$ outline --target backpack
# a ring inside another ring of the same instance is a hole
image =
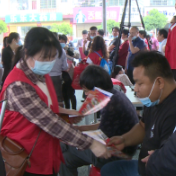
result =
[[[109,73],[110,76],[111,74],[111,70],[107,61],[102,57],[101,56],[98,52],[94,51],[94,53],[96,53],[101,59],[101,61],[100,66],[104,69]]]

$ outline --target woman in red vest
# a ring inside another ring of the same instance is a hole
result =
[[[57,97],[51,80],[48,74],[51,70],[56,60],[63,53],[59,42],[51,32],[44,28],[38,27],[36,28],[32,28],[28,33],[25,39],[23,50],[23,55],[21,59],[10,73],[6,79],[0,96],[1,101],[5,97],[8,101],[3,123],[1,134],[8,137],[23,146],[28,154],[30,153],[38,136],[39,136],[37,143],[30,159],[31,163],[31,168],[27,167],[24,176],[34,176],[38,175],[43,176],[56,176],[59,169],[60,163],[63,159],[60,147],[59,139],[68,144],[76,147],[82,150],[90,148],[95,155],[100,157],[101,156],[106,158],[110,156],[105,146],[80,132],[67,123],[58,116],[59,113],[69,113],[73,114],[78,113],[72,110],[70,111],[58,107]]]

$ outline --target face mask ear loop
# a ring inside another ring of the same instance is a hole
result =
[[[159,100],[158,104],[159,104],[161,96],[162,96],[163,89],[162,89],[158,100]]]
[[[152,88],[148,97],[150,97],[152,93],[157,79],[156,78],[153,84]]]

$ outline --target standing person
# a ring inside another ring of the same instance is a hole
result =
[[[153,50],[158,51],[159,47],[159,45],[158,41],[155,37],[155,33],[152,29],[151,34],[152,34],[151,39],[152,43],[151,50]]]
[[[119,35],[119,31],[120,31],[119,27],[114,27],[113,26],[112,31],[113,40],[110,42],[108,50],[109,52],[114,51],[112,50],[116,47],[116,43],[114,43],[118,37]]]
[[[120,46],[119,48],[118,57],[117,64],[123,66],[121,67],[125,68],[126,60],[128,54],[129,44],[128,38],[129,30],[125,29],[122,31],[122,35],[121,40],[122,38],[123,42]]]
[[[161,42],[158,50],[160,52],[164,55],[165,55],[165,48],[167,41],[168,32],[164,29],[160,29],[158,32],[158,34],[157,38],[158,42]]]
[[[97,27],[93,26],[90,28],[90,29],[87,39],[84,40],[83,47],[83,53],[86,55],[84,56],[88,56],[91,45],[93,40],[97,35]],[[88,45],[86,48],[86,44],[88,43]]]
[[[143,40],[144,40],[145,43],[147,47],[147,50],[151,50],[149,48],[148,40],[146,39],[147,35],[146,31],[144,30],[140,30],[139,33],[139,37]]]
[[[149,50],[152,50],[152,44],[151,37],[148,33],[148,35],[146,35],[147,43],[148,41]]]
[[[50,73],[48,74],[50,75],[54,85],[55,90],[57,95],[57,100],[58,98],[59,105],[63,107],[64,105],[63,101],[62,86],[62,71],[63,71],[67,70],[68,66],[67,65],[67,59],[66,54],[64,49],[66,45],[67,41],[67,37],[64,35],[59,35],[59,41],[62,48],[62,54],[60,58],[57,58],[55,63]]]
[[[102,36],[100,37],[104,37],[105,33],[103,29],[99,29],[97,33],[97,35]]]
[[[174,16],[171,21],[170,24],[171,22],[171,27],[170,27],[168,35],[167,42],[165,50],[165,55],[169,63],[173,73],[175,79],[176,81],[176,54],[175,56],[176,47],[175,43],[176,39],[176,16]]]
[[[83,47],[84,40],[86,40],[88,36],[88,34],[87,30],[83,30],[82,33],[82,39],[79,39],[77,44],[77,48],[82,47]],[[87,45],[86,46],[87,48]]]
[[[127,74],[131,82],[134,84],[133,75],[133,67],[131,63],[136,55],[141,51],[146,49],[146,45],[144,41],[140,38],[138,37],[139,31],[139,29],[138,28],[134,26],[135,27],[131,27],[130,32],[130,36],[128,37],[129,43],[129,48],[127,58],[126,66]]]
[[[38,175],[43,176],[56,176],[59,169],[60,163],[63,159],[59,141],[60,139],[70,145],[77,147],[82,150],[89,148],[96,156],[108,158],[109,154],[105,146],[89,137],[74,129],[72,125],[68,124],[58,116],[59,113],[74,114],[79,114],[74,110],[67,110],[58,106],[58,102],[56,96],[52,82],[48,73],[50,72],[56,61],[62,54],[62,49],[58,40],[47,28],[35,27],[28,32],[25,39],[23,52],[23,57],[10,73],[5,81],[0,97],[1,101],[5,96],[7,99],[7,109],[6,109],[2,126],[1,134],[8,137],[23,146],[28,155],[30,153],[38,136],[39,136],[31,157],[30,159],[31,163],[31,167],[27,167],[24,176],[34,176]]]
[[[10,71],[11,71],[13,59],[14,59],[15,51],[19,46],[21,44],[20,41],[20,37],[18,33],[14,32],[12,34],[11,32],[8,38],[8,43],[9,45],[5,48],[3,49],[2,54],[2,62],[4,70],[3,76],[2,78],[2,82],[3,84],[5,80]]]
[[[100,65],[101,61],[101,60],[100,56],[104,58],[106,60],[108,60],[108,54],[106,46],[104,39],[100,36],[96,36],[93,40],[93,42],[91,46],[87,60],[87,63],[91,64]]]
[[[161,148],[172,134],[175,129],[176,125],[176,120],[175,116],[176,112],[176,84],[171,70],[166,58],[162,55],[155,51],[150,52],[146,52],[142,53],[135,57],[132,63],[134,68],[133,74],[135,82],[135,91],[137,96],[141,101],[145,107],[144,109],[143,116],[139,123],[131,130],[127,133],[119,137],[114,137],[110,139],[109,145],[114,144],[120,151],[125,147],[130,146],[137,145],[142,143],[141,149],[138,161],[133,160],[131,161],[127,161],[112,163],[104,167],[107,167],[103,169],[101,176],[114,176],[115,173],[118,176],[139,176],[150,176],[150,174],[147,175],[146,172],[145,163],[141,161],[141,160],[149,155],[151,150],[156,150]]]

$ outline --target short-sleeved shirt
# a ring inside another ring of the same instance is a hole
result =
[[[152,48],[150,49],[155,50],[157,50],[157,48],[159,45],[159,44],[158,40],[154,37],[151,38],[152,42]]]
[[[67,58],[64,48],[62,51],[62,54],[60,58],[56,58],[56,61],[50,73],[48,74],[51,76],[61,76],[62,75],[62,71],[66,71],[68,69]]]
[[[117,64],[122,66],[125,67],[127,54],[128,54],[129,42],[127,39],[126,41],[123,41],[125,42],[121,44],[119,48],[119,55]]]
[[[165,51],[164,53],[163,48],[166,44],[167,42],[167,39],[165,39],[160,43],[158,51],[162,53],[162,55],[166,56],[165,55]]]
[[[103,57],[102,51],[101,50],[97,50],[99,51],[95,51],[97,52],[101,55],[99,56],[99,55],[94,52],[91,52],[88,56],[87,63],[91,64],[100,65],[101,61],[101,60],[100,56],[102,57]]]
[[[131,52],[130,45],[129,47],[129,51],[128,49],[129,54],[127,64],[127,70],[133,70],[132,64],[131,63],[134,58],[140,51],[145,49],[147,47],[145,43],[141,38],[138,37],[132,41],[133,46],[138,48],[141,50],[134,54]]]
[[[142,122],[145,123],[145,136],[142,145],[141,151],[139,157],[138,164],[139,162],[139,173],[141,176],[145,176],[146,175],[145,170],[145,163],[140,162],[142,161],[140,160],[148,156],[148,151],[153,150],[155,150],[161,148],[165,143],[169,137],[173,132],[174,129],[176,125],[176,88],[165,100],[158,105],[157,105],[153,107],[145,108],[143,113]]]
[[[129,131],[138,123],[138,117],[135,109],[133,105],[126,96],[125,94],[119,91],[113,89],[111,92],[113,93],[113,97],[112,95],[110,102],[101,110],[101,120],[99,128],[100,129],[106,134],[109,138],[114,136],[118,136],[128,132]],[[135,147],[127,147],[128,151],[131,149],[132,151],[127,154],[129,154],[134,152],[135,151]]]

